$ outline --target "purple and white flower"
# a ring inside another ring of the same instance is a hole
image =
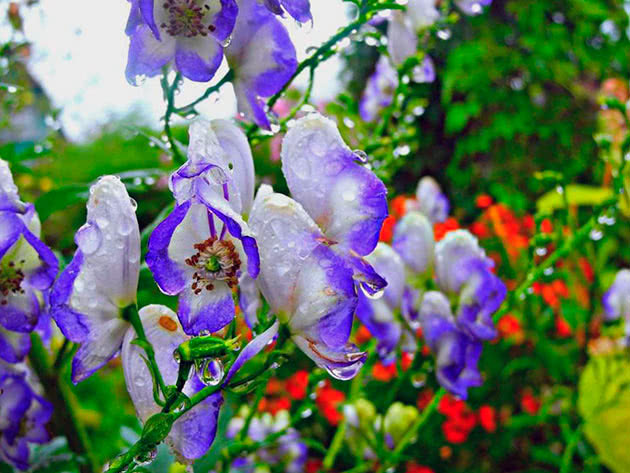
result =
[[[408,270],[415,275],[424,275],[429,273],[433,267],[435,248],[435,243],[433,229],[431,224],[424,214],[416,211],[411,211],[406,213],[400,221],[395,226],[393,235],[392,246],[401,258]]]
[[[616,275],[613,283],[607,292],[603,296],[602,302],[605,312],[606,320],[615,320],[621,318],[625,319],[625,331],[626,337],[630,337],[630,270],[626,269],[621,269]]]
[[[0,359],[12,363],[23,360],[30,347],[29,333],[36,327],[44,308],[45,294],[51,286],[58,271],[58,261],[52,251],[40,240],[41,226],[38,216],[33,205],[21,202],[7,162],[0,159]]]
[[[207,452],[215,438],[219,413],[224,401],[222,391],[217,391],[207,397],[197,405],[174,422],[166,441],[181,461],[190,462],[202,456]],[[159,305],[151,305],[140,309],[139,315],[148,340],[155,348],[156,361],[166,385],[175,385],[178,376],[179,366],[173,354],[179,345],[189,339],[178,322],[176,314],[167,307]],[[127,388],[139,418],[143,422],[163,409],[154,401],[153,388],[153,378],[143,358],[143,349],[132,343],[136,336],[134,329],[130,327],[125,336],[121,352],[124,374]],[[222,373],[222,365],[218,365],[212,384],[216,385],[220,383],[225,386],[244,363],[260,352],[276,336],[279,326],[277,322],[249,343],[239,354],[227,373]],[[198,393],[207,386],[198,375],[189,377],[182,392],[189,397]]]
[[[309,357],[335,377],[345,380],[353,377],[363,364],[366,355],[348,342],[354,311],[358,301],[356,286],[371,294],[378,293],[387,283],[362,257],[371,253],[376,246],[381,225],[387,213],[386,190],[382,182],[360,162],[359,156],[346,146],[334,122],[314,113],[299,120],[284,139],[281,155],[283,172],[294,199],[276,193],[268,186],[262,186],[258,192],[250,220],[250,224],[256,235],[261,254],[261,272],[258,285],[272,309],[282,322],[288,324],[293,340]]]
[[[272,12],[277,15],[283,16],[284,10],[296,20],[301,23],[312,21],[312,16],[310,10],[310,0],[263,0],[264,5]]]
[[[246,273],[254,279],[259,273],[259,258],[257,244],[242,216],[251,210],[254,188],[254,167],[251,153],[245,134],[233,123],[223,120],[208,121],[200,119],[191,124],[189,131],[188,161],[171,176],[170,186],[176,201],[175,209],[156,228],[150,236],[146,261],[160,289],[166,294],[179,296],[179,317],[185,332],[193,336],[205,332],[216,332],[231,322],[236,312],[231,289],[236,286],[241,275]]]
[[[455,2],[459,9],[465,14],[471,16],[475,16],[483,13],[483,8],[490,5],[492,2],[492,0],[456,0]]]
[[[364,93],[359,104],[359,111],[363,120],[367,122],[374,122],[379,118],[381,110],[392,103],[394,94],[398,83],[398,75],[396,70],[391,64],[389,59],[385,56],[381,56],[378,61],[374,72],[368,79]]]
[[[435,354],[436,358],[436,374],[439,384],[450,392],[466,400],[468,388],[481,385],[482,379],[477,367],[482,348],[482,342],[471,337],[458,328],[448,300],[444,294],[438,291],[430,291],[424,294],[420,310],[420,319],[423,333],[428,345]]]
[[[253,121],[262,128],[269,130],[271,126],[267,113],[265,99],[277,93],[293,75],[297,67],[296,51],[285,27],[268,9],[257,0],[239,0],[239,12],[231,41],[225,52],[229,64],[233,74],[233,84],[236,95],[239,112],[248,119]],[[291,14],[296,13],[300,2],[284,0],[282,4]],[[265,0],[266,7],[279,2],[271,0]]]
[[[418,205],[418,210],[424,214],[430,221],[433,224],[444,221],[448,217],[450,206],[448,199],[435,179],[429,176],[425,176],[419,180],[416,191],[416,197]]]
[[[41,444],[50,440],[45,426],[51,418],[53,408],[51,404],[35,392],[27,380],[26,372],[13,365],[4,365],[0,360],[0,459],[21,470],[27,470],[29,466],[29,444],[34,443]]]
[[[262,463],[270,466],[281,467],[282,471],[289,473],[298,473],[303,472],[307,458],[308,448],[301,440],[299,432],[292,428],[287,428],[291,420],[289,412],[285,410],[281,410],[274,415],[267,413],[255,416],[251,420],[246,436],[254,442],[262,442],[269,436],[285,430],[285,433],[276,439],[273,444],[257,450],[250,456],[237,458],[232,464],[230,471],[246,473],[254,473],[257,465]],[[238,416],[232,418],[228,426],[227,438],[232,439],[243,430],[249,411],[246,406],[240,411]]]
[[[224,44],[228,43],[233,30],[239,10],[236,0],[130,0],[131,9],[125,32],[130,38],[130,43],[126,73],[127,80],[134,85],[138,85],[143,77],[151,77],[161,73],[162,67],[171,66],[185,77],[193,81],[206,82],[212,79],[222,61]]]
[[[397,317],[401,317],[400,310],[402,305],[405,286],[405,267],[402,259],[390,246],[384,243],[379,243],[376,248],[366,259],[378,274],[385,278],[388,284],[384,291],[383,296],[376,299],[369,298],[365,293],[361,292],[356,310],[357,317],[362,321],[371,333],[379,342],[377,348],[378,354],[387,364],[395,360],[396,349],[400,343],[403,351],[410,353],[415,352],[416,346],[413,334],[406,330],[403,324]]]
[[[87,208],[87,223],[80,228],[75,236],[75,241],[78,247],[71,262],[65,269],[55,284],[50,299],[52,309],[51,314],[66,338],[81,345],[72,362],[72,380],[76,383],[88,377],[115,356],[120,349],[125,332],[130,325],[122,316],[125,307],[135,304],[140,264],[140,239],[135,202],[130,198],[124,185],[117,176],[103,176],[91,187]]]
[[[492,318],[493,313],[498,309],[506,295],[506,287],[502,282],[492,271],[494,264],[492,260],[486,256],[485,251],[480,247],[476,238],[464,229],[448,233],[436,246],[436,272],[437,284],[446,294],[459,296],[459,303],[457,317],[457,325],[472,337],[486,340],[494,338],[497,334]]]
[[[392,16],[388,24],[387,34],[388,38],[388,52],[390,57],[395,65],[400,65],[408,58],[415,55],[418,47],[418,33],[434,24],[439,19],[440,14],[436,7],[437,0],[409,0],[405,11],[395,11]]]

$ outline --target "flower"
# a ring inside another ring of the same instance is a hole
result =
[[[310,0],[263,0],[264,5],[272,12],[277,15],[283,15],[283,7],[297,22],[304,23],[308,21],[312,21],[312,16],[310,10]]]
[[[204,0],[200,2],[196,0],[130,0],[131,8],[125,32],[130,38],[130,43],[126,73],[127,80],[133,85],[139,85],[145,77],[152,77],[160,73],[163,67],[170,64],[185,77],[193,81],[206,82],[212,79],[221,63],[223,56],[223,44],[227,43],[234,27],[239,9],[235,0]]]
[[[431,270],[434,259],[434,248],[435,244],[432,226],[428,219],[421,212],[411,211],[404,216],[397,224],[394,231],[392,246],[400,256],[409,270],[418,275],[424,274]]]
[[[398,83],[398,75],[396,70],[391,64],[389,59],[385,56],[381,56],[376,64],[375,72],[368,79],[364,93],[359,104],[359,111],[362,119],[367,122],[374,122],[379,118],[381,109],[387,107],[392,103],[395,90]]]
[[[401,441],[404,436],[409,430],[416,419],[419,415],[419,411],[415,406],[409,405],[405,405],[400,402],[393,402],[388,408],[383,420],[383,427],[385,434],[385,439],[387,446],[393,450],[397,443]]]
[[[30,349],[29,334],[37,325],[43,313],[45,296],[53,282],[58,270],[58,261],[50,249],[40,240],[41,226],[38,216],[33,205],[21,201],[7,162],[0,159],[0,359],[10,363],[22,361]]]
[[[237,285],[239,276],[246,274],[253,278],[257,277],[259,269],[259,256],[256,242],[241,215],[250,211],[254,189],[254,167],[250,149],[244,134],[236,125],[224,120],[207,121],[199,118],[189,128],[190,139],[187,162],[171,176],[170,186],[176,201],[175,209],[155,228],[149,239],[146,260],[160,289],[166,294],[179,296],[178,315],[186,334],[196,335],[202,332],[216,332],[231,322],[236,313],[231,289]]]
[[[483,7],[490,5],[492,2],[492,0],[456,0],[455,2],[459,9],[465,14],[471,16],[480,15],[483,11]]]
[[[316,394],[316,401],[315,401],[320,412],[327,420],[332,425],[336,425],[343,419],[343,415],[340,409],[345,398],[345,394],[343,392],[331,387],[328,381],[325,385],[317,389]]]
[[[436,355],[436,375],[439,383],[447,390],[463,399],[467,398],[467,388],[481,385],[482,379],[477,366],[481,353],[482,345],[480,341],[469,336],[459,329],[452,314],[449,302],[445,295],[437,291],[429,291],[424,295],[420,310],[420,320],[425,338],[430,348]]]
[[[615,320],[623,317],[625,321],[625,331],[626,337],[630,337],[630,269],[623,269],[617,272],[613,283],[609,289],[602,298],[602,302],[605,312],[606,319],[611,320]]]
[[[252,418],[245,436],[255,442],[261,442],[271,435],[284,431],[282,435],[276,438],[270,445],[257,449],[253,454],[246,457],[240,457],[235,460],[230,471],[248,472],[255,473],[257,465],[261,463],[279,468],[288,473],[298,473],[303,471],[307,457],[308,448],[301,440],[299,432],[293,428],[289,427],[290,417],[288,410],[282,410],[272,415],[268,413]],[[238,416],[232,418],[228,426],[227,437],[232,440],[244,428],[249,409],[244,406]]]
[[[496,432],[497,426],[497,415],[496,411],[492,406],[486,405],[482,405],[479,409],[478,415],[480,424],[487,432],[492,433]]]
[[[287,380],[286,387],[287,392],[292,399],[297,400],[301,400],[305,398],[307,394],[308,380],[309,373],[305,370],[301,370],[296,372]]]
[[[405,288],[404,271],[404,263],[400,256],[388,245],[380,242],[375,249],[366,259],[372,266],[377,273],[386,279],[388,283],[381,298],[375,299],[371,298],[363,292],[360,293],[356,312],[358,317],[378,340],[377,353],[388,364],[394,361],[397,347],[402,342],[402,351],[414,353],[416,346],[414,336],[405,329],[394,313],[401,307]]]
[[[196,406],[174,422],[166,441],[182,461],[189,462],[204,455],[211,445],[216,434],[218,416],[223,402],[223,395],[220,390],[207,397]],[[182,343],[189,339],[178,322],[176,314],[167,307],[159,305],[150,305],[140,309],[139,314],[147,339],[155,349],[156,362],[166,384],[174,385],[178,377],[179,365],[173,355],[176,348]],[[136,336],[135,331],[130,327],[125,334],[121,354],[126,385],[140,421],[144,422],[162,409],[154,400],[152,375],[145,362],[142,349],[132,343]],[[184,385],[183,393],[189,397],[200,392],[207,384],[225,386],[244,363],[253,357],[265,347],[277,333],[278,324],[276,323],[249,343],[240,353],[225,376],[220,361],[212,360],[210,366],[212,375],[209,380],[203,374],[191,376]],[[208,370],[204,366],[203,373]]]
[[[53,408],[49,402],[34,392],[27,380],[27,372],[10,365],[5,365],[0,361],[0,459],[12,465],[21,470],[29,469],[29,443],[43,444],[50,439],[45,427],[51,417]]]
[[[233,81],[239,112],[262,128],[269,130],[271,126],[262,98],[268,98],[280,91],[297,69],[296,52],[286,29],[270,11],[257,0],[239,0],[239,12],[231,41],[225,52],[234,76]],[[282,4],[290,13],[297,12],[298,1],[283,0]],[[277,0],[266,0],[266,6],[276,4]]]
[[[418,43],[418,32],[423,29],[428,28],[436,22],[440,15],[436,7],[437,0],[410,0],[405,11],[394,11],[388,25],[387,33],[388,41],[388,52],[394,64],[401,64],[408,58],[416,54]]]
[[[419,180],[416,191],[416,198],[418,202],[419,211],[425,215],[433,224],[440,222],[444,222],[448,216],[450,205],[448,199],[441,189],[439,185],[435,179],[429,176],[425,176]]]
[[[136,205],[129,196],[123,183],[116,176],[103,176],[91,187],[87,208],[87,222],[76,232],[75,241],[78,247],[73,258],[54,285],[50,299],[52,316],[63,333],[68,339],[81,345],[72,362],[72,381],[76,383],[88,377],[117,354],[129,324],[122,316],[124,308],[135,304],[140,264],[140,235],[135,211]]]
[[[284,176],[295,200],[275,192],[267,185],[259,189],[249,222],[257,238],[261,256],[261,271],[257,284],[275,314],[288,326],[293,340],[309,357],[335,377],[342,379],[350,379],[363,364],[366,355],[348,342],[354,313],[357,303],[357,285],[374,296],[387,284],[363,258],[375,248],[382,223],[387,213],[386,190],[382,182],[358,161],[360,157],[346,146],[333,122],[317,114],[312,114],[301,119],[291,128],[284,139],[281,158]]]
[[[491,270],[494,264],[492,260],[486,256],[484,250],[480,247],[476,238],[465,230],[458,230],[448,234],[445,238],[436,244],[436,273],[438,286],[448,294],[459,294],[459,305],[457,315],[457,325],[472,337],[484,340],[493,339],[497,334],[492,317],[493,313],[499,308],[507,292],[505,285]]]

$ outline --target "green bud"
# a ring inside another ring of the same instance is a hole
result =
[[[153,446],[157,445],[163,441],[170,432],[173,421],[173,416],[169,413],[157,413],[149,418],[146,422],[142,431],[141,441],[144,445]]]
[[[384,428],[386,433],[390,434],[394,443],[399,442],[417,418],[419,414],[418,409],[413,406],[406,406],[400,402],[396,402],[390,406],[385,416],[384,423]]]

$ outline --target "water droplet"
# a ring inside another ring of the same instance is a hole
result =
[[[130,202],[133,209],[135,212],[137,209],[138,205],[136,200],[132,198],[130,198]]]
[[[589,235],[590,239],[594,241],[602,240],[600,239],[603,237],[603,233],[601,230],[597,229],[592,229]]]
[[[547,249],[544,247],[537,247],[535,251],[536,255],[541,256],[545,256],[547,253]]]
[[[78,246],[84,255],[90,255],[96,252],[102,244],[102,236],[101,232],[97,226],[88,223],[81,227],[74,238]]]
[[[131,83],[132,85],[136,86],[140,86],[144,84],[147,78],[147,76],[143,74],[139,74],[132,78]]]
[[[181,356],[178,350],[176,350],[178,349],[174,350],[173,355],[174,360],[178,363],[180,363],[181,359]]]
[[[361,289],[367,298],[374,300],[378,300],[383,296],[384,292],[384,288],[378,288],[368,283],[364,282],[360,284]]]
[[[451,31],[448,29],[442,29],[444,30],[439,30],[437,33],[438,38],[442,40],[446,40],[450,39],[451,35]]]
[[[103,216],[98,216],[95,221],[98,227],[102,229],[106,228],[109,224],[109,219]]]
[[[7,88],[8,93],[13,94],[17,92],[17,87],[12,85],[9,85]]]
[[[354,191],[355,190],[347,189],[349,190],[344,190],[342,193],[342,197],[344,201],[349,202],[351,202],[355,200],[356,199],[356,195]]]
[[[224,48],[227,48],[231,43],[232,39],[232,35],[230,35],[220,43]]]
[[[312,409],[308,408],[306,409],[304,409],[300,414],[301,417],[303,418],[307,418],[311,416],[313,412]]]
[[[417,389],[423,387],[426,383],[427,378],[426,374],[421,372],[422,373],[414,373],[411,377],[411,382],[413,387]]]
[[[224,373],[224,367],[222,363],[219,359],[209,359],[204,361],[202,366],[198,373],[198,376],[202,383],[209,386],[216,386],[222,381]]]
[[[211,332],[208,330],[201,330],[198,335],[198,336],[202,337],[206,337],[211,335]]]
[[[120,235],[124,236],[128,235],[133,231],[135,222],[133,219],[127,216],[124,216],[121,220],[118,231]]]
[[[84,288],[85,286],[83,281],[82,278],[78,277],[74,282],[74,288],[77,292],[81,292]]]
[[[362,150],[358,149],[354,150],[353,151],[355,158],[359,160],[360,162],[365,163],[368,161],[368,156],[366,152]]]

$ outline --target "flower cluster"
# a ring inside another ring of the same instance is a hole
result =
[[[204,0],[130,0],[131,9],[125,32],[130,38],[130,43],[126,75],[129,82],[138,85],[147,77],[152,77],[161,73],[164,68],[172,68],[188,79],[200,82],[207,82],[213,79],[225,56],[229,65],[240,112],[260,126],[268,129],[270,125],[263,100],[279,91],[293,74],[297,66],[296,53],[286,28],[276,17],[286,11],[299,22],[311,21],[310,0]],[[264,48],[255,47],[254,44],[265,44]]]
[[[260,465],[267,465],[272,470],[281,468],[281,470],[290,473],[303,472],[307,458],[307,445],[301,441],[300,434],[294,429],[290,427],[290,416],[288,411],[282,410],[274,415],[268,413],[253,416],[245,433],[244,431],[250,409],[244,405],[237,415],[230,420],[226,435],[228,439],[235,440],[245,438],[254,442],[263,442],[269,435],[282,433],[272,445],[258,449],[254,454],[244,457],[240,457],[234,460],[231,466],[231,471],[242,473],[257,472]]]
[[[403,210],[396,211],[404,216],[395,224],[391,247],[382,242],[368,259],[389,282],[382,300],[374,300],[361,296],[357,315],[379,342],[379,353],[386,363],[392,362],[397,349],[410,354],[415,352],[417,345],[414,332],[420,327],[429,347],[436,355],[436,374],[441,385],[461,398],[466,398],[468,388],[482,384],[477,366],[483,341],[493,339],[497,334],[492,317],[506,296],[506,287],[492,271],[494,264],[479,245],[475,237],[464,229],[448,232],[436,245],[432,224],[447,219],[448,203],[436,182],[430,178],[424,178],[419,182],[416,200],[407,199]]]
[[[39,394],[38,381],[24,362],[31,348],[31,332],[36,331],[46,339],[50,337],[50,319],[47,303],[50,289],[58,270],[57,256],[40,240],[41,224],[33,205],[21,201],[7,162],[0,159],[0,458],[19,469],[26,470],[29,466],[29,443],[44,443],[50,439],[44,427],[51,417],[52,405]]]
[[[382,55],[376,64],[374,72],[368,79],[366,87],[359,105],[360,116],[365,122],[375,122],[380,116],[380,110],[388,106],[392,103],[398,83],[398,73],[397,68],[401,67],[408,59],[417,56],[420,44],[424,44],[432,26],[441,21],[442,14],[438,9],[438,0],[408,0],[405,10],[393,10],[387,25],[387,55]],[[415,65],[411,71],[410,77],[416,83],[430,83],[435,81],[436,75],[434,62],[428,54],[420,53],[419,63]],[[455,2],[460,11],[466,15],[477,15],[483,12],[483,7],[491,4],[492,0],[460,0]]]

